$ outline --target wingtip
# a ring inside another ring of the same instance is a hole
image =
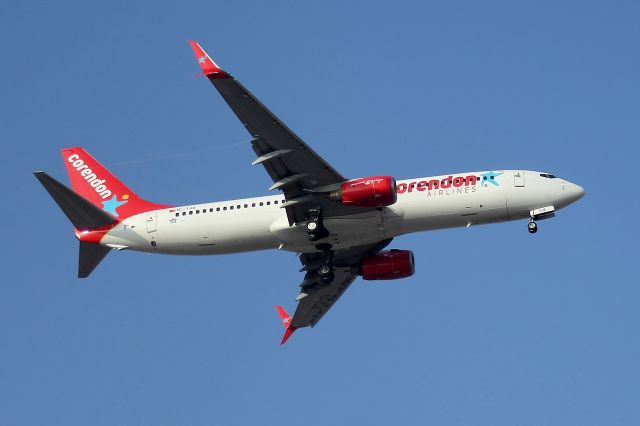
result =
[[[188,40],[188,42],[191,47],[198,62],[199,67],[203,73],[210,78],[228,78],[229,74],[221,69],[213,60],[204,50],[197,41],[193,40]]]
[[[279,315],[283,325],[285,327],[285,331],[282,339],[280,345],[282,345],[286,342],[296,329],[296,328],[291,326],[292,318],[282,306],[276,305],[275,308]]]
[[[282,306],[278,305],[276,305],[275,308],[284,324],[287,318],[290,318],[290,316]],[[285,327],[287,326],[285,323]]]
[[[281,345],[285,344],[286,342],[296,329],[290,327],[286,329],[280,344]]]

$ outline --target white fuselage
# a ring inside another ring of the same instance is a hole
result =
[[[402,180],[398,180],[398,201],[391,206],[347,216],[325,218],[324,224],[331,234],[321,242],[331,243],[334,250],[371,243],[413,232],[465,226],[528,218],[531,210],[551,206],[558,210],[579,199],[584,193],[582,188],[570,182],[540,172],[516,170],[501,170]],[[303,224],[289,225],[285,209],[281,208],[285,196],[277,195],[167,208],[132,216],[119,223],[102,238],[101,244],[116,248],[171,254],[201,255],[234,253],[267,249],[279,249],[301,253],[317,251],[317,242],[309,241]]]

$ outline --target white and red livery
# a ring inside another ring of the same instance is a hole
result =
[[[269,190],[279,190],[275,195],[181,206],[157,204],[145,201],[120,181],[81,147],[63,149],[61,154],[71,182],[72,190],[43,172],[34,173],[71,221],[80,244],[79,277],[87,277],[109,251],[126,249],[156,253],[194,255],[224,254],[269,249],[298,252],[304,274],[295,314],[291,316],[281,307],[276,307],[286,329],[281,344],[298,328],[315,325],[359,275],[366,280],[391,280],[414,275],[414,254],[407,250],[385,249],[395,237],[408,233],[521,219],[528,219],[528,232],[537,232],[537,220],[553,217],[556,211],[576,201],[585,194],[581,187],[548,173],[523,170],[491,170],[399,180],[387,175],[350,179],[341,175],[299,138],[232,76],[218,67],[196,42],[190,41],[200,67],[253,137],[251,144],[256,156],[253,164],[263,166],[274,183]]]

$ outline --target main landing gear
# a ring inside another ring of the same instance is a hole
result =
[[[319,276],[322,283],[326,284],[330,284],[333,280],[335,276],[333,268],[333,253],[331,244],[320,244],[316,247],[323,251],[325,256],[325,263],[321,265],[317,268],[317,272]]]
[[[322,211],[320,207],[316,208],[313,208],[308,211],[309,218],[305,225],[309,240],[314,241],[324,238],[329,235],[329,231],[324,227],[323,222]]]
[[[532,217],[528,223],[528,232],[534,234],[532,233],[536,233],[538,228],[536,223]]]

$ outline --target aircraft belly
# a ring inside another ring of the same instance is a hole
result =
[[[327,243],[332,245],[334,249],[344,248],[379,241],[386,238],[383,225],[382,214],[378,211],[367,211],[369,212],[353,215],[324,218],[324,225],[331,232],[329,236],[319,241],[313,242],[308,239],[308,235],[303,226],[296,226],[290,227],[286,218],[280,218],[272,223],[270,230],[281,242],[281,249],[296,252],[312,252],[317,251],[316,244]]]
[[[270,233],[269,226],[270,218],[262,215],[254,215],[242,212],[233,217],[223,218],[213,221],[208,221],[197,224],[194,239],[195,244],[204,254],[215,253],[233,253],[276,248],[278,244],[276,238]]]

